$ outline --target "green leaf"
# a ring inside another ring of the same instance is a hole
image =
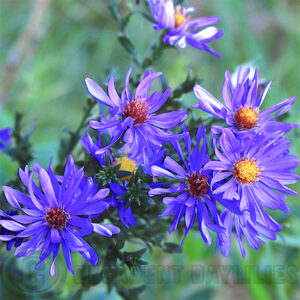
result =
[[[110,0],[109,3],[109,8],[115,20],[119,23],[121,23],[122,20],[120,14],[120,8],[118,3],[114,0]]]
[[[32,124],[23,133],[24,121],[23,123],[24,114],[20,112],[16,112],[15,116],[15,120],[14,127],[12,130],[12,137],[14,141],[14,146],[9,146],[3,151],[8,155],[14,160],[18,162],[21,168],[23,168],[33,159],[32,146],[30,140],[31,135],[33,131],[36,126],[36,123]]]
[[[203,80],[199,78],[198,77],[197,75],[193,77],[191,75],[191,70],[192,69],[188,68],[188,74],[186,80],[177,87],[174,91],[172,97],[172,99],[174,99],[178,98],[182,95],[186,93],[188,93],[192,91],[195,84],[200,84]]]
[[[289,247],[298,248],[300,248],[300,243],[299,236],[296,236],[284,234],[279,234],[277,240],[274,240],[273,243],[275,243]]]
[[[131,42],[128,37],[126,37],[124,33],[119,33],[118,35],[118,39],[121,44],[123,47],[130,55],[135,56],[136,56],[136,52],[134,47],[132,43]]]
[[[182,253],[182,247],[180,245],[173,243],[164,243],[163,251],[167,253]]]

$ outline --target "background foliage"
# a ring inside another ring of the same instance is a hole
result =
[[[74,131],[80,122],[87,95],[83,80],[88,76],[99,82],[106,82],[110,73],[122,81],[128,67],[132,64],[123,48],[119,44],[117,34],[121,30],[108,9],[108,1],[92,0],[0,0],[0,7],[0,115],[1,125],[13,125],[15,111],[25,111],[26,115],[22,121],[28,130],[38,121],[38,125],[32,135],[35,158],[45,167],[51,156],[58,160],[59,139],[67,136],[66,127]],[[299,84],[300,80],[299,63],[300,39],[300,2],[296,0],[256,0],[250,1],[228,0],[190,0],[189,4],[196,6],[200,15],[218,15],[221,20],[218,25],[225,33],[224,37],[214,42],[213,46],[224,58],[218,59],[206,53],[190,48],[183,50],[168,49],[152,68],[155,71],[162,71],[173,89],[185,80],[189,65],[192,74],[198,74],[206,80],[201,84],[219,98],[224,74],[225,69],[232,71],[239,65],[251,60],[255,61],[263,78],[274,80],[265,102],[266,107],[292,96],[299,96],[286,121],[300,123]],[[262,247],[259,252],[248,248],[248,257],[243,261],[235,244],[229,257],[215,256],[213,247],[209,248],[202,242],[200,233],[191,232],[187,237],[182,254],[167,254],[160,249],[154,249],[152,254],[146,254],[147,266],[132,279],[130,274],[124,273],[123,284],[147,285],[147,289],[142,294],[143,299],[198,299],[202,296],[206,299],[300,299],[300,251],[300,210],[299,197],[292,197],[287,201],[292,211],[289,215],[280,217],[284,228],[277,241]],[[65,298],[71,292],[77,292],[82,276],[73,277],[65,272],[63,263],[56,279],[47,278],[47,265],[33,277],[32,261],[18,260],[19,267],[28,272],[28,277],[20,279],[10,253],[1,251],[0,299],[10,299],[17,295],[18,299],[49,297]],[[142,61],[149,46],[158,33],[153,30],[151,24],[139,14],[134,14],[125,30],[136,50],[138,60]],[[14,177],[17,165],[0,152],[0,185]],[[83,292],[83,299],[120,299],[114,291],[107,297],[104,283]],[[300,147],[299,131],[295,130],[288,136],[293,140],[292,151],[300,156]],[[125,15],[132,9],[146,9],[135,5],[135,1],[123,0],[121,14]],[[187,106],[196,103],[196,99],[191,92],[181,98]],[[168,242],[179,242],[175,234],[168,237]],[[228,267],[230,277],[226,275],[226,270],[220,275],[221,266]],[[135,250],[135,245],[128,245],[129,250]],[[293,189],[300,191],[300,184]]]

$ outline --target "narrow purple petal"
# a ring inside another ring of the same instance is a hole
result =
[[[7,229],[7,230],[14,231],[14,232],[24,230],[25,228],[27,228],[22,225],[16,222],[9,220],[0,220],[0,225]]]
[[[165,188],[154,188],[149,191],[148,195],[151,197],[155,196],[156,195],[168,193],[175,193],[180,192],[186,189],[186,185],[184,183],[180,183],[177,187]]]
[[[149,103],[149,106],[148,113],[151,114],[155,112],[162,107],[169,97],[171,93],[171,89],[169,86],[161,96],[158,92],[155,92],[148,98],[147,103]]]
[[[86,78],[85,81],[86,86],[87,90],[90,94],[92,96],[98,101],[110,107],[115,107],[115,105],[112,101],[107,95],[104,91],[96,82],[89,78]]]
[[[228,164],[226,164],[220,161],[209,161],[203,168],[203,170],[212,170],[216,171],[231,170],[232,168],[232,166]]]
[[[164,113],[157,115],[151,116],[147,121],[147,122],[160,128],[168,129],[172,128],[176,126],[187,118],[186,112],[184,111],[174,111],[172,112]]]
[[[164,176],[177,179],[184,179],[184,176],[179,176],[175,175],[172,173],[158,166],[153,166],[151,167],[151,171],[154,177],[155,176],[160,176],[164,177]]]
[[[108,83],[108,92],[110,99],[115,105],[116,106],[120,106],[121,104],[121,100],[117,92],[116,91],[114,82],[114,78],[115,77],[111,76]]]
[[[164,167],[175,173],[180,175],[181,176],[187,176],[187,172],[174,160],[171,157],[167,156],[164,161]]]
[[[94,232],[98,233],[99,234],[107,237],[111,237],[114,233],[119,233],[120,231],[121,230],[117,227],[116,226],[112,227],[106,226],[106,224],[97,224],[93,223]]]
[[[196,97],[200,100],[199,104],[191,106],[194,108],[198,108],[204,110],[204,111],[213,115],[218,118],[225,119],[226,115],[226,110],[225,106],[221,103],[212,95],[207,91],[199,85],[195,85],[194,88],[194,93]]]
[[[53,188],[52,183],[48,174],[44,169],[41,169],[40,173],[39,174],[39,178],[41,186],[42,189],[48,201],[49,201],[50,207],[56,207],[58,203],[57,202],[56,196]]]
[[[72,263],[72,259],[70,254],[70,250],[67,245],[63,240],[62,243],[62,248],[65,260],[67,267],[74,276],[75,276],[75,274]]]
[[[142,80],[139,84],[136,89],[135,95],[135,99],[146,99],[153,80],[162,75],[162,72],[158,72],[150,74]]]

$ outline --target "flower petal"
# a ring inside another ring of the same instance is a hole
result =
[[[112,101],[107,95],[104,91],[96,82],[89,78],[86,78],[85,81],[86,88],[90,95],[94,97],[95,99],[101,103],[110,107],[115,107],[115,105]]]

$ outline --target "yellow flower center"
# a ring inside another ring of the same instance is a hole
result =
[[[238,109],[239,110],[235,113],[234,117],[236,124],[240,129],[250,129],[254,128],[257,124],[258,120],[259,111],[256,107],[256,109],[252,109],[248,107],[247,108],[243,107],[242,107]]]
[[[186,21],[186,17],[182,15],[179,13],[175,13],[175,28],[178,28],[180,25]]]
[[[252,160],[245,158],[241,160],[236,162],[234,166],[233,171],[235,177],[238,182],[245,184],[253,183],[254,182],[258,179],[258,175],[259,175],[261,171],[256,163],[252,158]]]
[[[119,170],[121,171],[125,171],[133,173],[137,170],[137,168],[134,160],[129,159],[128,156],[124,156],[119,158],[115,161],[115,165],[119,164],[121,165]],[[127,181],[129,180],[131,176],[129,175],[130,176],[126,176],[120,179],[123,181]]]
[[[177,28],[183,23],[187,20],[187,16],[185,10],[183,10],[183,13],[180,5],[178,5],[175,10],[175,28]]]

